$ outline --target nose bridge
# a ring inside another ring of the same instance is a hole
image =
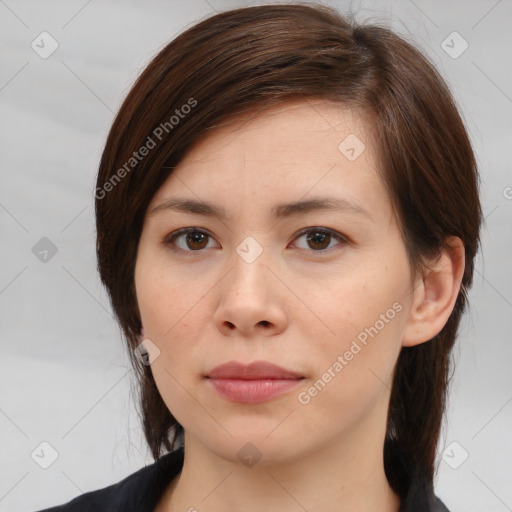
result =
[[[235,249],[232,259],[233,268],[230,285],[237,289],[237,293],[249,291],[265,295],[265,288],[267,283],[268,275],[270,272],[268,268],[270,251],[263,246],[263,242],[258,242],[254,236],[247,236]]]

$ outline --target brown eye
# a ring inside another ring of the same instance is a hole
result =
[[[317,232],[312,233],[314,234],[308,233],[306,236],[306,240],[312,249],[317,249],[321,250],[325,249],[329,246],[331,239],[331,235],[327,233]]]
[[[311,249],[316,252],[322,252],[329,248],[334,247],[330,244],[335,240],[339,242],[333,245],[345,245],[348,241],[345,237],[331,230],[315,228],[306,230],[302,232],[297,239],[304,237],[307,245],[299,248]]]
[[[190,232],[185,235],[185,240],[188,248],[195,250],[204,249],[207,244],[207,237],[209,236],[201,232]]]
[[[206,232],[193,228],[185,228],[175,233],[166,239],[165,243],[172,246],[173,250],[180,250],[187,253],[191,253],[200,251],[203,249],[208,248],[208,243],[211,236]]]
[[[195,228],[183,228],[167,237],[164,244],[170,246],[173,251],[181,252],[187,256],[193,256],[194,253],[201,254],[202,250],[213,247],[208,244],[214,239],[210,234],[202,230]],[[315,252],[326,252],[333,247],[346,245],[349,241],[346,237],[332,230],[323,228],[309,228],[302,231],[296,239],[305,238],[305,246],[298,245],[299,248]],[[334,240],[338,242],[333,244]]]

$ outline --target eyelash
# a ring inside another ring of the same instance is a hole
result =
[[[174,232],[167,236],[164,241],[164,245],[169,246],[172,251],[183,253],[188,257],[194,257],[196,253],[201,254],[205,249],[193,250],[187,250],[179,248],[174,245],[175,240],[181,236],[191,233],[198,233],[206,235],[207,237],[214,238],[209,233],[201,229],[190,227],[188,228],[184,228]],[[316,250],[311,250],[303,249],[309,252],[320,253],[324,253],[329,252],[339,246],[344,246],[351,242],[347,237],[333,230],[326,228],[309,227],[299,231],[293,241],[300,237],[309,233],[319,233],[329,235],[340,243],[328,249]]]

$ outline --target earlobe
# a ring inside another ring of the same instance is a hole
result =
[[[448,320],[451,314],[460,290],[465,264],[465,253],[463,243],[459,237],[452,236],[447,238],[439,256],[429,264],[424,276],[419,278],[415,285],[412,304],[402,342],[402,346],[414,346],[428,341],[435,337],[442,329]]]

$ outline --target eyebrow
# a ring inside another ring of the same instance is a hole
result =
[[[306,200],[286,203],[279,203],[272,208],[272,217],[279,219],[302,215],[315,211],[341,211],[366,216],[369,220],[373,220],[369,212],[358,204],[345,198],[325,197],[319,197]],[[223,219],[228,218],[223,207],[204,201],[200,201],[192,199],[178,197],[168,199],[151,210],[148,214],[151,216],[161,211],[168,211],[168,210]]]

